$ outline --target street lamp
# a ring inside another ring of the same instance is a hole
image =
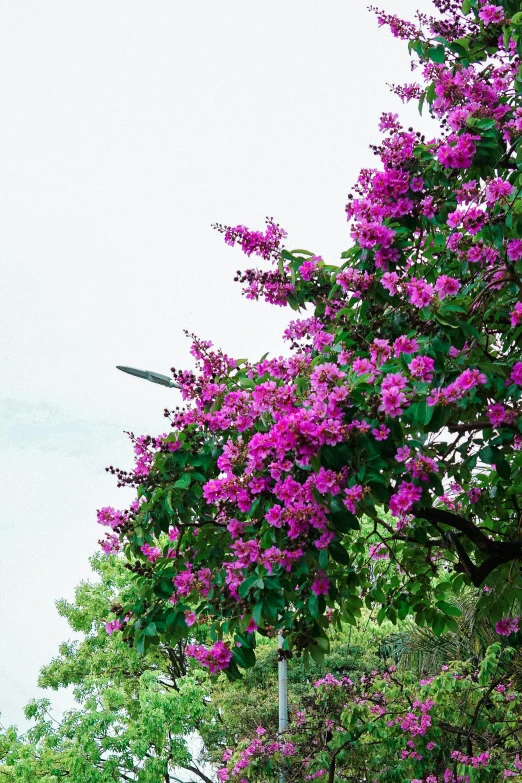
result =
[[[147,371],[138,369],[133,367],[123,366],[117,366],[117,369],[121,371],[129,374],[149,381],[154,383],[173,388],[182,388],[169,377],[153,371]]]
[[[288,694],[287,671],[287,661],[286,657],[282,657],[284,641],[283,633],[278,633],[278,646],[280,651],[281,657],[278,662],[278,714],[279,718],[278,727],[280,737],[288,728]],[[146,371],[131,367],[123,366],[116,366],[119,370],[134,376],[171,388],[182,388],[167,376],[151,371]],[[284,781],[284,772],[280,771],[280,778],[281,783]]]

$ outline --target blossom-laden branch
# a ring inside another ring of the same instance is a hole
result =
[[[193,370],[173,370],[183,406],[166,412],[172,430],[156,438],[132,438],[137,459],[134,472],[117,472],[119,483],[137,488],[137,497],[128,512],[102,509],[98,520],[110,529],[102,545],[106,552],[122,550],[140,590],[140,599],[122,609],[107,625],[141,650],[157,639],[169,644],[191,638],[194,623],[211,624],[213,647],[189,646],[190,653],[216,672],[225,667],[230,678],[254,663],[256,638],[283,632],[286,653],[322,658],[329,648],[329,630],[343,622],[356,623],[364,605],[376,611],[378,620],[412,617],[439,633],[455,629],[455,608],[450,599],[467,585],[485,586],[482,604],[494,624],[503,620],[521,588],[522,520],[518,499],[522,486],[522,295],[522,182],[519,141],[522,136],[522,82],[519,71],[522,42],[521,0],[495,2],[435,0],[436,18],[420,14],[414,24],[378,11],[378,22],[409,43],[420,83],[395,90],[403,100],[420,100],[440,126],[433,139],[402,126],[397,114],[384,113],[380,121],[381,143],[374,146],[377,166],[362,170],[346,207],[352,244],[337,266],[308,251],[284,248],[285,231],[270,218],[264,231],[216,225],[227,241],[266,266],[237,274],[249,299],[264,299],[302,314],[285,329],[286,355],[253,362],[235,359],[192,335]]]

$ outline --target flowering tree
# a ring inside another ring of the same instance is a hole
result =
[[[271,781],[282,764],[285,769],[285,779],[292,782],[314,780],[333,782],[339,780],[426,783],[464,783],[484,781],[491,783],[511,778],[520,780],[522,769],[521,749],[522,723],[520,715],[521,696],[506,673],[506,663],[515,651],[497,644],[491,646],[477,670],[470,663],[456,662],[450,666],[445,664],[437,675],[420,681],[410,672],[399,672],[392,666],[381,672],[376,670],[358,680],[328,674],[315,682],[316,696],[305,711],[298,712],[284,738],[269,733],[260,725],[255,737],[222,754],[225,764],[216,772],[220,781]]]
[[[230,677],[254,663],[256,634],[285,633],[285,654],[304,652],[318,660],[329,650],[328,627],[356,622],[364,603],[377,611],[377,620],[413,617],[438,633],[456,629],[457,608],[447,597],[471,585],[483,591],[478,606],[506,635],[517,628],[513,609],[521,594],[521,513],[522,275],[522,73],[519,60],[522,44],[521,0],[434,0],[435,17],[419,14],[414,23],[376,11],[379,23],[407,42],[415,60],[418,83],[393,88],[404,101],[414,100],[436,120],[437,132],[432,139],[402,127],[396,114],[382,114],[376,169],[363,169],[346,208],[353,243],[338,267],[307,251],[284,249],[285,231],[270,218],[264,232],[217,225],[226,242],[262,259],[267,266],[237,273],[246,295],[303,313],[287,327],[288,356],[239,362],[192,335],[195,371],[173,371],[186,406],[166,413],[173,431],[157,438],[132,436],[137,459],[132,473],[112,469],[122,483],[137,487],[137,496],[129,511],[100,510],[99,521],[110,528],[102,545],[108,551],[123,548],[138,584],[139,598],[122,608],[107,625],[142,650],[159,639],[171,643],[192,635],[191,626],[200,621],[211,623],[214,646],[190,645],[187,652],[212,670],[226,669]]]

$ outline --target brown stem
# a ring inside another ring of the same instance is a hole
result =
[[[522,541],[493,541],[479,528],[472,522],[449,511],[438,508],[429,508],[417,512],[417,516],[425,519],[436,526],[442,524],[455,529],[468,538],[486,558],[479,566],[475,565],[467,553],[461,541],[454,534],[449,536],[451,543],[457,552],[461,566],[475,587],[480,587],[490,573],[503,564],[522,559]]]

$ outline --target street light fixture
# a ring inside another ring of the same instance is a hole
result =
[[[288,728],[288,694],[287,671],[287,658],[282,656],[278,662],[278,680],[279,734],[282,735]],[[147,371],[125,366],[116,366],[119,370],[134,376],[171,388],[182,388],[167,376],[151,371]],[[278,646],[281,651],[283,650],[284,638],[280,632],[278,635]],[[281,769],[279,781],[284,783],[284,773]]]
[[[117,369],[121,371],[129,374],[149,381],[154,383],[173,388],[182,388],[169,377],[153,371],[148,371],[126,366],[117,366]]]

